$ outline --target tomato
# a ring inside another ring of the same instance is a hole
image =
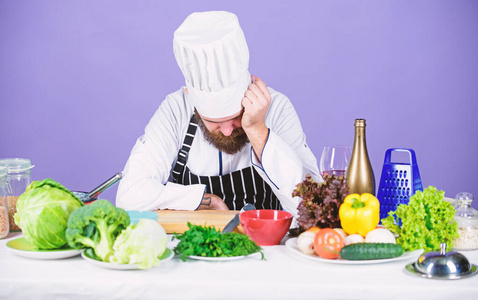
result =
[[[316,235],[314,241],[314,249],[317,254],[321,257],[327,259],[337,259],[340,255],[340,251],[344,246],[344,242],[342,237],[340,233],[335,230],[331,228],[324,228],[319,231]]]

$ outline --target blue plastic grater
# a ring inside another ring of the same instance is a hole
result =
[[[423,189],[418,167],[415,153],[413,149],[397,148],[391,148],[386,151],[377,197],[380,203],[380,219],[387,217],[389,211],[395,211],[400,204],[408,204],[410,195],[411,196],[417,191],[423,191]],[[391,154],[396,151],[409,153],[410,163],[391,163]]]

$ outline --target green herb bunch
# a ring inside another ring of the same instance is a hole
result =
[[[425,252],[430,251],[438,251],[442,242],[447,243],[447,250],[453,246],[453,239],[458,237],[457,224],[453,219],[455,214],[455,210],[450,203],[444,200],[444,191],[438,191],[434,186],[430,186],[423,191],[417,191],[409,200],[409,204],[400,204],[396,211],[389,212],[389,216],[381,220],[384,227],[399,235],[397,239],[397,243],[402,245],[405,251],[410,251],[420,249],[424,249]]]
[[[188,222],[188,229],[182,234],[174,233],[174,238],[180,241],[174,249],[175,254],[180,255],[182,260],[186,262],[186,257],[191,256],[214,257],[222,257],[243,256],[258,252],[260,252],[263,260],[265,259],[261,247],[246,235],[232,232],[223,234],[213,226],[204,226],[194,225]]]

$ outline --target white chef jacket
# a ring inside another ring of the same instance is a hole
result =
[[[183,185],[172,182],[171,171],[176,162],[178,152],[184,140],[194,108],[186,99],[185,88],[183,87],[178,91],[168,95],[159,107],[145,129],[144,135],[139,138],[132,150],[124,170],[124,176],[119,184],[116,201],[116,205],[127,210],[152,210],[159,209],[196,210],[201,203],[205,190],[204,184]],[[307,174],[311,174],[315,181],[322,181],[317,165],[317,160],[307,145],[305,136],[298,117],[289,99],[281,93],[269,88],[272,97],[271,104],[265,118],[265,125],[270,129],[268,138],[259,161],[256,157],[249,142],[240,152],[233,155],[222,153],[222,173],[220,175],[219,150],[206,141],[201,130],[197,130],[189,154],[187,165],[193,174],[204,176],[214,176],[223,175],[252,165],[262,178],[267,182],[285,210],[297,217],[297,207],[301,198],[292,197],[292,193],[298,183],[302,182]]]

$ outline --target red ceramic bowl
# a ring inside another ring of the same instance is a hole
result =
[[[292,221],[292,214],[286,211],[276,210],[264,209],[262,210],[251,210],[240,213],[239,217],[242,228],[243,227],[244,231],[253,241],[262,246],[277,245],[288,231]]]

